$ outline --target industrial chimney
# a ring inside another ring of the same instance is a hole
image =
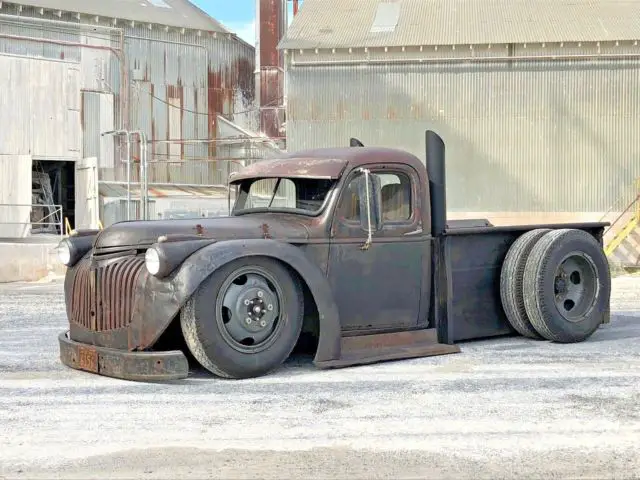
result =
[[[281,137],[280,126],[283,117],[281,113],[284,100],[284,64],[283,55],[278,51],[277,46],[284,34],[286,27],[286,14],[287,0],[256,0],[256,61],[255,80],[260,112],[260,132],[271,138]]]

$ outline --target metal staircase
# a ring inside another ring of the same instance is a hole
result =
[[[619,206],[626,204],[624,208],[614,219],[604,233],[604,249],[605,253],[610,260],[624,268],[636,268],[640,267],[640,179],[635,182],[634,196],[630,201],[628,195],[621,199],[607,211],[602,218],[603,220],[613,212],[619,211]]]

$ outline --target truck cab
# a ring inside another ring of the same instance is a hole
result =
[[[236,202],[232,211],[233,216],[260,216],[269,230],[269,218],[300,222],[308,232],[305,241],[288,240],[303,250],[328,279],[342,322],[342,330],[378,331],[415,327],[425,323],[429,305],[431,253],[430,213],[427,181],[424,164],[413,155],[385,148],[363,147],[348,149],[320,149],[299,152],[281,159],[256,164],[231,178],[231,183],[236,189]]]

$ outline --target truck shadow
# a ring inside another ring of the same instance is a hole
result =
[[[230,382],[234,384],[242,385],[248,382],[252,383],[267,378],[284,379],[300,375],[306,375],[310,373],[321,374],[324,370],[319,370],[313,363],[314,353],[305,349],[295,350],[289,358],[278,368],[265,376],[256,379],[238,380],[231,380],[218,377],[202,367],[189,351],[185,344],[180,349],[185,353],[189,362],[189,377],[181,380],[158,382],[153,383],[180,385],[193,385],[197,383],[204,383],[208,385],[212,382]],[[588,349],[588,344],[618,341],[637,344],[640,337],[640,318],[632,312],[615,312],[612,316],[611,323],[604,325],[599,329],[587,340],[582,344]],[[498,337],[488,338],[459,342],[463,356],[466,349],[471,349],[467,352],[472,356],[477,347],[498,351],[513,351],[526,350],[528,356],[538,348],[544,349],[548,342],[528,339],[515,334],[511,334]],[[406,360],[397,360],[393,362],[401,362]]]
[[[594,333],[592,337],[587,340],[588,343],[627,340],[631,340],[640,339],[640,318],[632,314],[617,313],[612,315],[611,323],[604,325]]]

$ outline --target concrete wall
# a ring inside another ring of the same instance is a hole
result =
[[[0,243],[0,283],[23,281],[36,281],[52,275],[64,275],[66,268],[58,262],[55,249],[58,243],[59,242],[36,243]]]

